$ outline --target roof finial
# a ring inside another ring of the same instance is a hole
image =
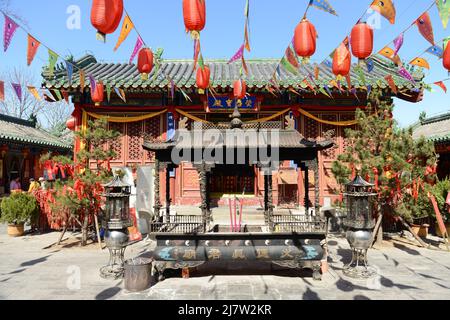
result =
[[[241,115],[238,108],[237,104],[235,104],[235,106],[233,114],[230,116],[232,120],[231,121],[230,125],[231,129],[238,129],[242,128],[243,123],[241,119]]]

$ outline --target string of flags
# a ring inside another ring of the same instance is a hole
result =
[[[240,70],[240,76],[241,78],[244,70],[247,76],[248,74],[248,69],[245,60],[245,50],[246,50],[251,53],[250,39],[249,41],[250,25],[249,16],[250,4],[250,0],[246,0],[245,8],[244,13],[245,19],[244,34],[244,38],[243,43],[236,53],[233,56],[228,62],[228,64],[230,64],[239,60],[241,60],[241,64],[242,66]]]

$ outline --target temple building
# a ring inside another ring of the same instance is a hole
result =
[[[421,120],[413,126],[413,138],[417,139],[423,136],[428,140],[433,142],[435,146],[435,151],[439,156],[437,170],[438,179],[444,179],[450,177],[450,112],[427,118]]]
[[[0,195],[10,192],[10,182],[16,178],[19,178],[23,190],[27,190],[30,178],[38,179],[44,176],[42,167],[39,162],[40,156],[48,153],[64,155],[70,155],[72,152],[72,146],[66,142],[36,127],[36,121],[30,121],[0,114],[0,180]]]
[[[370,73],[364,66],[361,73],[352,72],[350,79],[352,87],[349,91],[346,79],[338,84],[330,66],[323,64],[316,70],[314,65],[306,65],[295,75],[278,66],[279,61],[271,59],[247,60],[248,74],[243,77],[247,84],[248,96],[240,101],[233,98],[233,82],[239,78],[239,66],[223,60],[204,61],[211,69],[211,85],[213,89],[207,94],[199,94],[192,60],[164,60],[159,69],[155,67],[147,80],[143,80],[135,65],[125,64],[100,63],[90,54],[73,63],[87,74],[108,88],[103,104],[97,106],[92,102],[88,80],[82,89],[78,72],[74,73],[72,81],[68,79],[67,71],[63,65],[58,66],[53,77],[44,72],[43,87],[53,93],[58,90],[71,94],[75,107],[75,130],[81,130],[93,118],[107,117],[110,128],[122,133],[120,138],[108,147],[116,151],[117,157],[112,160],[112,165],[132,168],[154,164],[155,154],[143,148],[145,141],[170,141],[176,129],[219,128],[228,123],[237,103],[243,127],[247,128],[284,130],[288,127],[298,131],[298,135],[289,135],[285,143],[299,148],[311,141],[334,141],[334,147],[319,152],[317,172],[305,170],[293,161],[284,161],[271,180],[274,205],[289,207],[308,207],[305,201],[327,205],[339,198],[338,186],[331,172],[332,163],[346,147],[345,128],[355,125],[355,110],[367,108],[369,90],[381,89],[385,100],[392,103],[394,97],[413,102],[422,100],[422,72],[410,70],[417,82],[409,81],[399,75],[396,67],[392,62],[377,58],[373,58],[374,66]],[[211,203],[222,205],[229,194],[245,194],[247,205],[263,206],[265,183],[260,167],[248,166],[223,168],[213,170],[209,184]],[[161,173],[161,203],[169,199],[175,205],[201,205],[199,172],[192,163],[186,162],[176,167],[168,174]],[[389,76],[395,81],[396,91],[384,79]],[[276,69],[278,70],[276,83],[269,82]],[[75,142],[74,155],[80,150],[80,143]],[[166,197],[163,190],[170,190],[170,197]]]

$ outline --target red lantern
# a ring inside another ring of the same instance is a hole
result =
[[[198,89],[199,87],[199,92],[200,94],[204,94],[205,90],[209,87],[210,79],[210,68],[207,66],[202,67],[204,68],[199,68],[197,71],[196,78],[196,82]]]
[[[352,30],[351,35],[351,46],[353,55],[359,59],[363,60],[367,58],[372,54],[373,48],[374,35],[373,30],[369,25],[364,22],[362,22],[355,25]]]
[[[97,39],[104,42],[106,41],[106,34],[111,34],[117,29],[119,25],[124,11],[123,0],[93,0],[91,11],[91,23],[98,31],[97,35]]]
[[[241,99],[245,98],[246,94],[246,83],[244,80],[240,79],[241,80],[236,80],[234,83],[234,98],[237,99]]]
[[[341,44],[336,50],[334,54],[333,61],[333,65],[332,70],[335,75],[339,77],[344,77],[348,75],[350,71],[351,65],[351,55],[349,50],[346,44],[345,43],[341,43]]]
[[[104,85],[100,82],[98,83],[97,83],[94,90],[92,91],[91,92],[91,98],[92,100],[95,104],[95,106],[98,106],[103,102],[104,98]]]
[[[450,73],[450,41],[448,41],[443,56],[443,65]]]
[[[149,75],[151,72],[153,68],[153,64],[154,58],[152,50],[148,48],[144,48],[140,50],[138,58],[138,69],[141,74],[142,80],[147,80]]]
[[[75,131],[76,127],[76,118],[74,117],[72,117],[68,119],[66,123],[66,127],[71,131]]]
[[[303,19],[297,26],[295,30],[294,37],[294,48],[298,56],[302,57],[304,59],[309,59],[315,53],[316,49],[316,43],[317,33],[315,28],[313,24],[308,21],[307,19]]]
[[[187,30],[191,32],[193,36],[197,37],[199,32],[203,30],[205,26],[206,20],[206,5],[205,0],[183,0],[183,9],[184,23]]]

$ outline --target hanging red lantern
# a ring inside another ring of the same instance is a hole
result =
[[[360,22],[353,27],[351,34],[351,46],[352,52],[354,56],[361,60],[367,59],[371,55],[373,50],[374,34],[373,30],[371,26],[364,22]]]
[[[443,65],[450,73],[450,41],[448,41],[443,56]]]
[[[92,100],[95,104],[95,106],[99,106],[104,100],[104,87],[103,83],[99,82],[100,83],[97,83],[94,90],[92,91],[91,92],[91,98]]]
[[[199,92],[200,94],[204,94],[205,90],[209,87],[210,81],[210,69],[208,66],[204,66],[203,68],[200,67],[197,71],[196,78],[196,82],[198,89],[199,87]]]
[[[152,50],[148,48],[144,48],[139,51],[138,60],[138,69],[141,74],[142,80],[147,80],[153,68],[154,57],[153,54]]]
[[[295,30],[294,37],[294,48],[298,56],[302,57],[305,62],[315,53],[316,49],[316,43],[317,33],[314,25],[305,18],[298,24]]]
[[[97,39],[104,42],[106,41],[106,35],[113,33],[117,29],[119,25],[124,11],[123,0],[93,0],[91,11],[91,23],[98,31],[97,35]]]
[[[76,127],[76,119],[75,117],[71,117],[67,120],[66,125],[66,127],[71,131],[75,131]]]
[[[205,26],[206,22],[206,5],[205,0],[183,0],[183,9],[184,23],[187,31],[190,31],[193,37],[198,39],[199,32],[203,30]]]
[[[341,44],[336,50],[334,54],[332,70],[334,74],[338,77],[344,77],[348,75],[350,71],[351,65],[351,55],[347,45],[345,43],[341,43]]]
[[[247,86],[245,80],[239,79],[241,80],[236,80],[234,83],[234,98],[237,99],[241,99],[245,98]]]

